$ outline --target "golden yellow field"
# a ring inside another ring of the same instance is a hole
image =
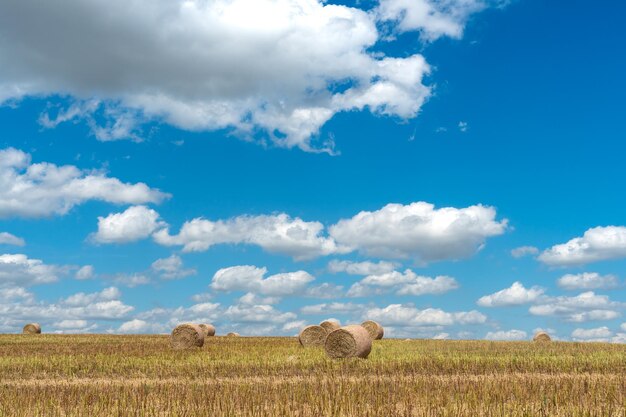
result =
[[[32,336],[4,335],[0,337],[0,416],[376,416],[626,416],[626,345],[555,343],[539,345],[528,342],[401,340],[376,340],[368,360],[328,360],[322,350],[302,349],[295,338],[210,338],[202,349],[191,352],[171,351],[167,336],[49,335]]]

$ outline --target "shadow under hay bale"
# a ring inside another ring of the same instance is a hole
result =
[[[25,325],[22,332],[24,334],[41,334],[42,330],[41,331],[41,326],[37,323],[30,323],[26,325]]]
[[[332,320],[327,320],[320,323],[321,328],[322,327],[329,333],[340,328],[341,326],[339,322]]]
[[[170,341],[171,346],[173,349],[180,350],[199,348],[203,346],[205,338],[204,332],[200,326],[195,324],[187,323],[178,326],[172,331]]]
[[[326,329],[319,325],[311,325],[302,329],[298,337],[300,344],[304,347],[323,347],[326,339],[329,333]]]
[[[539,332],[534,335],[533,340],[535,342],[540,342],[542,343],[551,342],[552,340],[549,334],[545,332]]]
[[[204,324],[199,324],[199,327],[203,330],[205,337],[210,337],[215,336],[216,330],[214,326],[210,324],[206,324],[202,323]]]
[[[370,320],[369,320],[362,323],[361,326],[365,328],[369,334],[372,340],[379,340],[383,338],[384,334],[384,330],[382,326],[378,323],[374,321]]]
[[[349,325],[336,330],[330,333],[327,337],[325,343],[325,350],[328,356],[332,358],[350,358],[352,357],[367,358],[372,349],[372,339],[369,333],[363,326],[357,325]]]

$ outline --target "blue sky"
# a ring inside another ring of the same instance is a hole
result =
[[[623,184],[625,61],[623,50],[626,38],[620,19],[626,8],[613,2],[570,1],[567,5],[538,1],[439,0],[321,3],[313,0],[159,1],[128,8],[119,2],[65,0],[65,9],[31,0],[0,8],[0,234],[0,332],[17,332],[26,321],[40,321],[49,332],[167,332],[180,321],[211,321],[221,333],[292,335],[305,324],[333,317],[344,323],[373,318],[383,323],[391,337],[529,339],[537,329],[549,330],[558,339],[626,341],[624,271],[626,252]]]

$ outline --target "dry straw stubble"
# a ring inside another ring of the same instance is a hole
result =
[[[384,330],[382,326],[378,323],[374,321],[370,320],[369,320],[362,323],[361,326],[365,328],[370,335],[373,341],[374,340],[379,340],[383,338],[384,334]]]
[[[23,334],[41,334],[41,326],[37,323],[30,323],[26,325],[25,325],[23,329]]]
[[[202,347],[204,345],[205,333],[199,325],[188,323],[177,326],[172,332],[170,340],[172,348],[179,350],[198,348]]]
[[[363,326],[357,325],[349,325],[336,330],[330,333],[327,337],[325,343],[325,350],[329,357],[334,358],[350,358],[352,357],[367,358],[372,349],[372,339],[367,331]]]
[[[323,347],[326,339],[329,334],[325,328],[319,325],[310,325],[301,330],[298,338],[300,343],[303,347]]]

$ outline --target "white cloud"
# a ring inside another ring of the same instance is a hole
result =
[[[593,291],[585,292],[573,297],[564,296],[554,297],[543,297],[538,300],[537,304],[530,307],[529,312],[534,315],[541,316],[556,316],[561,317],[570,322],[581,322],[597,320],[609,320],[619,317],[620,314],[618,310],[624,307],[622,303],[611,301],[609,297],[604,295],[596,295]]]
[[[539,249],[533,246],[522,246],[511,250],[511,255],[515,258],[520,258],[531,255],[536,255],[539,253]]]
[[[338,285],[330,283],[323,283],[317,286],[309,287],[306,291],[306,296],[311,298],[324,299],[328,299],[339,298],[343,296],[343,286]]]
[[[159,229],[165,227],[165,224],[159,220],[159,214],[155,211],[144,206],[131,206],[123,212],[111,214],[106,217],[98,217],[98,231],[91,236],[91,240],[98,243],[110,244],[113,243],[127,243],[147,238]]]
[[[341,261],[337,260],[333,260],[329,262],[328,267],[329,272],[334,273],[339,273],[344,272],[351,275],[378,275],[392,272],[398,265],[395,263],[383,261],[376,263],[368,261],[362,262]]]
[[[54,126],[64,121],[84,119],[99,140],[137,139],[141,123],[156,119],[187,130],[235,129],[242,134],[251,134],[260,128],[276,143],[282,146],[312,150],[311,139],[327,121],[339,112],[368,109],[373,113],[408,118],[415,117],[432,90],[422,82],[430,67],[420,54],[397,59],[370,49],[382,38],[377,29],[378,19],[397,22],[400,31],[419,30],[424,39],[432,40],[440,36],[460,37],[463,26],[470,15],[483,7],[478,0],[432,1],[383,0],[377,12],[369,13],[361,9],[314,0],[137,0],[130,5],[122,0],[63,0],[61,4],[23,0],[0,4],[0,61],[5,63],[0,70],[0,102],[31,96],[68,96],[76,100],[69,107],[39,118],[43,126]],[[332,149],[332,144],[322,144],[321,149]],[[339,84],[348,86],[345,90],[337,88]]]
[[[606,327],[600,327],[598,328],[586,329],[578,328],[573,331],[571,335],[574,340],[579,341],[597,341],[604,342],[609,341],[609,338],[614,334]]]
[[[42,217],[65,214],[75,206],[90,200],[97,200],[117,204],[125,204],[158,203],[169,196],[142,183],[133,184],[123,183],[119,179],[108,177],[100,172],[85,172],[72,165],[60,166],[49,163],[40,163],[32,164],[30,155],[12,148],[0,150],[0,218],[15,217]]]
[[[540,296],[544,294],[545,290],[539,287],[534,287],[527,289],[519,282],[514,282],[511,287],[504,289],[493,294],[481,297],[477,302],[478,305],[485,307],[492,307],[515,306],[535,302]]]
[[[333,303],[325,303],[313,305],[305,306],[300,309],[301,313],[307,315],[312,315],[331,314],[335,313],[342,314],[354,313],[362,311],[366,307],[360,304],[348,303],[343,303],[335,302]]]
[[[35,259],[29,259],[25,254],[4,254],[0,256],[0,286],[8,284],[31,285],[51,283],[58,281],[58,275],[63,272],[63,268],[57,266],[44,264],[41,260]]]
[[[295,320],[297,317],[293,312],[280,312],[270,305],[247,305],[241,304],[237,305],[229,306],[224,313],[224,316],[231,321],[239,323],[284,323]]]
[[[33,294],[22,287],[0,287],[0,302],[6,303],[14,301],[17,301],[28,304],[34,302],[34,294]]]
[[[133,319],[125,322],[121,324],[117,330],[117,333],[128,334],[160,333],[164,333],[167,332],[167,328],[166,328],[161,325],[157,325],[141,320],[137,319]]]
[[[626,227],[620,226],[610,226],[606,227],[598,227],[587,230],[582,237],[577,237],[563,244],[556,245],[544,251],[538,258],[541,262],[551,266],[568,266],[581,265],[606,260],[617,259],[626,257]]]
[[[159,259],[153,262],[151,266],[151,269],[160,275],[163,279],[178,279],[197,274],[195,269],[184,269],[182,260],[179,256],[175,255],[171,255],[170,257],[166,258]]]
[[[94,277],[95,273],[94,267],[91,265],[87,265],[78,269],[76,273],[75,274],[75,278],[78,280],[88,280]]]
[[[296,294],[304,292],[307,285],[314,280],[314,277],[304,271],[299,271],[272,275],[266,278],[263,278],[267,272],[267,268],[260,268],[253,266],[244,265],[220,269],[214,274],[211,285],[212,290],[221,291],[246,291],[259,294],[278,297]]]
[[[428,294],[442,294],[458,288],[458,282],[453,278],[446,276],[439,276],[432,278],[418,275],[409,269],[403,273],[395,271],[379,275],[371,275],[356,283],[348,291],[347,295],[353,297],[361,297],[393,291],[398,295],[409,295],[418,296]]]
[[[437,209],[431,203],[419,202],[407,205],[390,204],[377,211],[371,212],[363,211],[352,218],[343,220],[330,227],[330,234],[338,243],[358,250],[369,255],[390,258],[408,258],[423,262],[467,258],[481,249],[488,237],[500,235],[506,230],[507,220],[497,221],[495,208],[478,205],[460,209],[450,207]]]
[[[54,323],[53,326],[58,329],[64,330],[73,329],[82,329],[86,327],[88,327],[88,322],[85,320],[62,320],[62,321]]]
[[[380,0],[378,12],[382,20],[397,21],[399,32],[419,31],[423,39],[431,41],[443,36],[458,38],[462,36],[465,24],[471,15],[485,8],[491,2],[487,0]]]
[[[626,323],[622,323],[620,327],[622,330],[626,331]]]
[[[150,278],[143,274],[137,273],[131,274],[118,274],[114,276],[112,280],[116,283],[127,287],[132,288],[142,285],[146,285],[150,283]]]
[[[520,330],[510,330],[506,331],[501,331],[489,332],[486,334],[485,339],[490,340],[499,340],[508,341],[527,340],[527,332]]]
[[[215,245],[222,244],[250,244],[257,245],[271,253],[285,254],[299,260],[308,259],[331,254],[348,252],[347,248],[340,247],[331,239],[321,236],[324,226],[318,222],[307,222],[297,218],[292,218],[285,214],[276,215],[242,216],[226,220],[212,221],[199,218],[186,222],[177,235],[170,235],[167,229],[157,232],[154,236],[157,243],[169,246],[182,244],[184,252],[204,251]]]
[[[378,321],[384,325],[404,327],[425,326],[439,325],[440,326],[448,326],[458,324],[482,324],[486,322],[487,317],[478,311],[460,312],[447,312],[441,309],[429,308],[421,310],[414,307],[398,304],[393,304],[383,308],[371,308],[363,316]]]
[[[6,232],[2,232],[1,234],[0,232],[0,245],[9,245],[18,246],[22,247],[25,246],[25,240],[16,236]]]
[[[619,280],[613,275],[601,275],[597,273],[581,273],[579,274],[568,274],[561,277],[558,281],[559,288],[560,287],[567,290],[582,290],[605,289],[611,289],[619,286]]]
[[[121,292],[115,287],[109,287],[99,292],[86,294],[81,292],[73,295],[65,299],[61,300],[61,304],[69,306],[84,306],[92,304],[97,302],[118,300],[121,296]]]

